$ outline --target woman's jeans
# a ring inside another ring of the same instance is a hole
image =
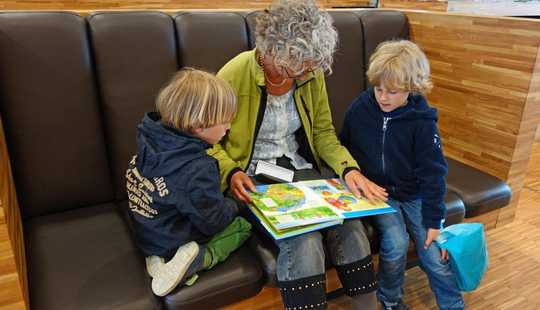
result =
[[[279,289],[286,309],[312,309],[317,310],[326,308],[325,257],[325,244],[331,261],[335,267],[345,292],[349,297],[375,291],[377,287],[374,273],[370,248],[363,223],[358,219],[344,221],[343,225],[337,225],[329,228],[300,235],[276,241],[279,250],[276,269]],[[295,170],[294,181],[308,180],[335,177],[333,172],[324,168],[322,174],[313,169]],[[282,157],[277,163],[283,167],[290,169],[295,169]]]
[[[308,277],[325,273],[325,256],[322,233],[326,235],[326,243],[330,258],[334,266],[344,265],[361,260],[371,254],[368,240],[366,236],[365,229],[361,221],[357,219],[355,220],[346,220],[343,224],[328,228],[326,231],[316,231],[276,241],[280,251],[277,260],[277,275],[278,281],[288,281]]]
[[[331,261],[335,267],[345,292],[350,297],[375,291],[377,287],[373,267],[369,244],[363,224],[358,218],[354,220],[346,220],[343,224],[332,227],[322,231],[317,231],[277,241],[279,252],[277,260],[277,277],[281,295],[286,309],[322,309],[326,308],[325,261],[324,240]]]
[[[457,286],[456,278],[450,267],[449,261],[442,261],[439,248],[434,242],[425,250],[424,245],[428,231],[422,224],[422,205],[421,200],[415,200],[402,202],[389,198],[388,204],[398,212],[374,216],[374,223],[380,235],[381,244],[379,258],[379,265],[378,280],[379,286],[377,294],[380,301],[387,306],[395,305],[402,299],[404,278],[409,240],[409,232],[414,241],[421,268],[427,274],[431,288],[436,298],[437,303],[440,309],[464,309],[464,302],[462,296]]]

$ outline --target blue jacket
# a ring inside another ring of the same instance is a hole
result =
[[[447,164],[442,152],[441,142],[437,126],[437,113],[436,109],[429,107],[424,97],[417,95],[409,95],[407,105],[390,112],[383,112],[376,101],[372,87],[355,99],[346,114],[343,128],[340,135],[341,142],[347,147],[360,166],[363,174],[372,181],[385,188],[391,197],[400,201],[412,200],[420,198],[422,202],[423,225],[427,228],[439,229],[445,216],[446,209],[444,203],[444,197],[446,189],[445,178],[447,171]]]
[[[225,202],[224,197],[220,189],[220,179],[217,161],[205,153],[211,145],[198,138],[166,126],[160,120],[159,113],[147,113],[137,128],[137,155],[131,160],[126,174],[129,203],[138,245],[146,256],[154,255],[169,258],[173,256],[178,247],[190,241],[204,242],[230,224],[235,216],[236,210],[234,206]]]

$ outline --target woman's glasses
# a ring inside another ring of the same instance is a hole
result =
[[[287,67],[282,67],[282,76],[286,77],[290,79],[297,79],[303,77],[307,74],[311,73],[316,70],[311,66],[311,65],[304,63],[301,69],[297,70],[292,69]]]
[[[295,66],[285,65],[279,64],[279,65],[274,62],[274,66],[277,68],[281,68],[281,73],[282,77],[290,79],[297,79],[301,78],[310,73],[315,72],[316,68],[311,60],[304,60],[301,62],[301,66],[293,67]]]

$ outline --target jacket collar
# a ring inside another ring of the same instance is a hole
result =
[[[203,151],[211,147],[212,145],[205,141],[187,132],[165,125],[161,120],[161,115],[157,112],[149,112],[144,115],[142,123],[138,127],[138,129],[141,133],[144,132],[155,136],[155,141],[162,145],[164,150],[170,148],[175,148],[179,145],[175,145],[179,137],[181,137],[182,144],[189,143],[201,148]]]
[[[369,111],[375,115],[381,115],[385,117],[397,118],[416,119],[437,119],[437,110],[433,108],[429,107],[424,97],[420,95],[416,95],[412,93],[408,96],[406,105],[396,109],[390,112],[385,112],[381,110],[376,100],[373,87],[370,87],[366,93],[365,93],[368,98],[369,105],[368,106]]]

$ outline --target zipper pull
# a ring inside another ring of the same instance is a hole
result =
[[[388,121],[392,118],[388,117],[383,117],[383,126],[382,130],[385,131],[386,131],[387,127],[387,125]]]

